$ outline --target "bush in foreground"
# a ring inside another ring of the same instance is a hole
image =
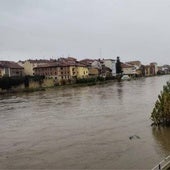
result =
[[[170,125],[170,82],[166,82],[168,83],[163,87],[163,92],[162,90],[160,95],[158,95],[158,99],[155,104],[155,108],[154,106],[152,113],[151,114],[151,120],[153,121],[153,125],[159,126],[160,125],[166,126]]]

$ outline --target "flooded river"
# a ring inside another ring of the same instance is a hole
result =
[[[45,91],[26,94],[19,94],[11,96],[0,96],[0,169],[140,169],[148,169],[153,167],[166,156],[170,154],[170,128],[161,129],[151,128],[150,114],[159,93],[166,81],[170,80],[170,76],[162,76],[160,77],[144,78],[137,80],[122,82],[113,82],[103,85],[99,85],[87,87],[79,87],[75,88],[71,87],[51,89]]]

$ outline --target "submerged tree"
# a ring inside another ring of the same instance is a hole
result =
[[[159,125],[170,125],[170,82],[166,82],[168,83],[163,87],[163,92],[162,90],[160,95],[158,95],[158,99],[155,104],[155,106],[151,114],[151,119],[154,123],[154,124],[158,126]]]

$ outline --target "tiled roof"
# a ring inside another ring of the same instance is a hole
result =
[[[79,62],[87,66],[91,66],[91,64],[96,60],[90,59],[83,59],[85,60],[80,60]]]
[[[22,67],[18,64],[16,62],[10,61],[0,61],[0,67],[3,68],[10,68],[23,69],[23,67]]]
[[[32,59],[27,60],[31,63],[39,63],[37,64],[42,63],[49,63],[51,61],[49,60],[41,59],[37,60],[39,59],[32,60]]]
[[[63,67],[74,66],[85,67],[87,66],[83,64],[78,62],[70,62],[60,61],[56,61],[58,62],[54,62],[45,64],[37,65],[39,66],[35,67],[35,70],[37,68],[41,68],[56,67]]]
[[[141,65],[141,62],[139,61],[130,61],[125,63],[128,63],[126,64],[137,65]]]
[[[124,68],[128,68],[135,67],[133,65],[125,63],[121,63],[121,67]]]

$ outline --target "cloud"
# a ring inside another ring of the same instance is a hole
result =
[[[64,0],[60,1],[52,0],[7,0],[3,1],[1,0],[0,13],[0,59],[11,59],[16,60],[30,58],[37,56],[53,56],[70,55],[82,58],[99,58],[100,48],[102,48],[102,57],[113,57],[120,56],[125,60],[139,59],[144,62],[156,61],[162,64],[165,62],[169,62],[168,58],[170,54],[170,49],[168,48],[170,32],[169,33],[170,26],[168,19],[170,12],[170,1],[166,0],[99,0]]]

